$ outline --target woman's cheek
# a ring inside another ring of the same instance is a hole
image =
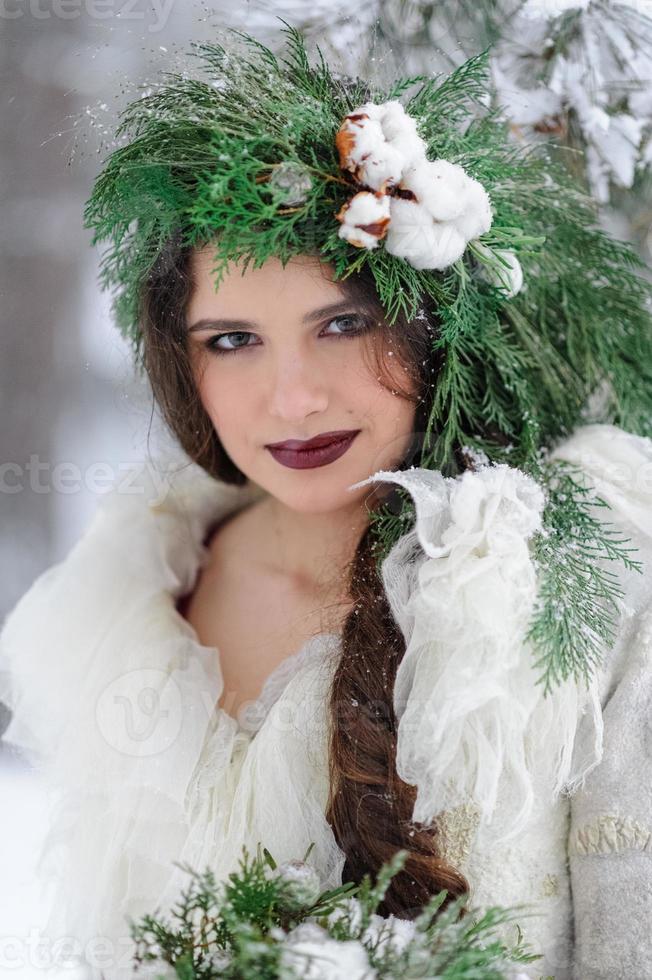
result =
[[[218,378],[209,371],[205,377],[202,394],[202,402],[211,419],[216,427],[219,425],[225,433],[232,427],[239,428],[247,414],[247,398],[241,384],[222,375]]]
[[[211,419],[215,422],[218,411],[218,388],[211,374],[210,370],[206,370],[201,377],[197,385],[199,394],[203,407]]]

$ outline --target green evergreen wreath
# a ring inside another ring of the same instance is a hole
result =
[[[619,560],[629,569],[642,570],[614,528],[596,518],[594,508],[608,506],[589,492],[576,466],[546,459],[552,446],[585,420],[588,397],[601,392],[602,405],[591,420],[609,422],[640,435],[652,436],[652,344],[650,304],[652,286],[633,247],[599,228],[597,206],[562,165],[552,160],[543,144],[515,144],[492,103],[487,49],[446,76],[400,78],[386,91],[359,79],[346,87],[318,52],[318,64],[312,67],[300,32],[285,22],[286,56],[279,57],[252,36],[233,30],[233,45],[197,43],[190,54],[200,62],[197,77],[173,73],[122,111],[115,138],[125,141],[107,158],[84,210],[84,226],[93,230],[92,244],[108,241],[99,276],[104,288],[115,290],[113,310],[119,330],[130,341],[139,371],[143,368],[138,305],[141,286],[160,249],[174,232],[189,246],[215,240],[215,284],[230,260],[258,266],[274,255],[283,261],[316,246],[340,279],[369,263],[390,324],[401,310],[412,319],[427,296],[442,322],[432,350],[444,349],[443,367],[417,465],[457,476],[456,450],[466,447],[526,472],[541,482],[546,494],[543,532],[533,538],[532,551],[540,579],[539,601],[528,636],[538,651],[545,691],[574,673],[587,679],[615,637],[619,577],[604,568],[600,559]],[[487,190],[494,210],[491,226],[445,269],[420,269],[382,248],[357,247],[340,236],[337,215],[361,186],[340,163],[335,138],[344,118],[363,102],[381,103],[401,99],[427,148],[427,158],[458,164]],[[404,506],[399,515],[382,508],[371,516],[379,563],[415,517],[408,491],[398,490]],[[519,260],[524,287],[512,296],[487,275],[507,249]]]

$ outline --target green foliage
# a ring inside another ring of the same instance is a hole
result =
[[[405,863],[408,851],[400,850],[379,870],[373,883],[367,874],[359,885],[348,882],[338,888],[323,892],[315,903],[288,915],[282,900],[282,878],[270,853],[259,844],[257,857],[251,858],[244,846],[238,870],[219,883],[208,867],[202,874],[185,865],[177,865],[189,874],[192,881],[170,913],[178,926],[157,917],[158,909],[137,921],[129,919],[130,933],[136,945],[135,965],[160,961],[172,966],[180,980],[209,980],[215,976],[235,980],[272,980],[291,977],[280,958],[287,938],[294,927],[308,921],[324,929],[331,939],[341,942],[356,940],[363,945],[378,979],[437,977],[448,980],[500,980],[513,975],[514,963],[529,963],[541,958],[522,942],[518,925],[519,942],[508,946],[500,936],[500,927],[534,914],[523,904],[507,908],[492,906],[480,912],[469,908],[466,894],[445,904],[447,890],[435,894],[414,920],[414,936],[402,949],[385,942],[391,926],[391,918],[378,922],[377,910],[392,880]]]
[[[560,684],[571,674],[588,682],[592,669],[600,665],[601,655],[614,643],[618,612],[618,599],[624,595],[617,573],[604,566],[605,562],[621,561],[628,570],[642,572],[642,563],[628,556],[638,549],[623,547],[629,540],[616,527],[597,519],[595,509],[608,507],[607,502],[592,493],[580,468],[565,461],[547,461],[542,468],[543,482],[547,489],[548,504],[544,512],[544,531],[534,537],[533,555],[540,575],[536,609],[526,638],[533,642],[540,655],[534,666],[542,666],[543,674],[539,680],[547,694],[553,685]]]

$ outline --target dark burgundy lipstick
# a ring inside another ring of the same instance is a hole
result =
[[[293,468],[302,469],[322,466],[332,462],[344,454],[348,449],[360,430],[339,430],[323,433],[306,441],[296,440],[287,440],[282,442],[270,444],[266,446],[274,458],[283,465]]]

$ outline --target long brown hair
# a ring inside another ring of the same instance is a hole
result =
[[[329,701],[330,732],[329,743],[330,795],[326,815],[345,858],[343,881],[359,882],[366,872],[374,879],[382,864],[403,848],[409,853],[405,865],[393,879],[378,912],[393,915],[413,919],[433,895],[445,888],[448,893],[444,906],[470,889],[466,877],[446,861],[439,845],[437,829],[411,821],[416,789],[399,778],[395,769],[397,724],[391,699],[396,671],[405,651],[405,640],[392,615],[372,550],[372,532],[370,523],[359,540],[352,562],[345,569],[351,608],[341,631],[342,653],[334,674]],[[141,296],[141,326],[143,333],[143,363],[163,417],[188,456],[216,479],[233,484],[244,484],[247,478],[228,457],[197,394],[186,338],[186,308],[193,289],[189,249],[173,236],[159,254]],[[438,329],[436,317],[425,308],[408,324],[402,315],[390,326],[380,303],[371,273],[362,270],[337,283],[374,327],[372,344],[365,349],[373,356],[375,375],[394,393],[415,403],[414,440],[398,469],[413,465],[420,434],[425,431],[441,364],[433,353],[432,340]],[[400,384],[396,374],[405,372],[406,384]],[[391,348],[391,370],[384,356]]]

